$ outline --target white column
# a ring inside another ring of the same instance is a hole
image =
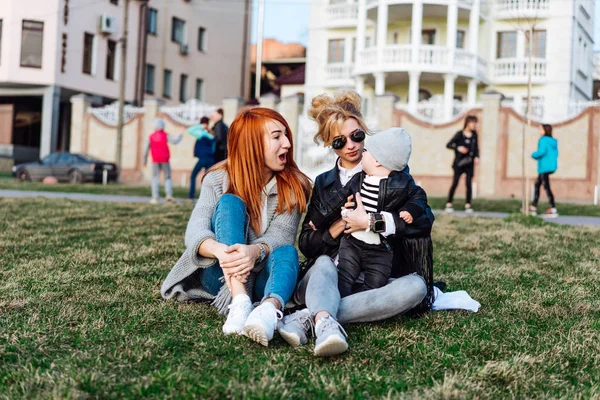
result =
[[[412,11],[411,40],[412,49],[411,58],[411,63],[414,65],[418,63],[419,59],[419,52],[421,44],[422,30],[422,21],[423,5],[421,0],[416,0],[413,2]],[[417,80],[418,83],[418,77]]]
[[[384,50],[387,43],[388,17],[388,6],[383,0],[379,0],[378,8],[377,25],[377,61],[379,69],[381,69],[383,65],[384,54]]]
[[[451,74],[447,74],[443,76],[444,80],[444,107],[443,114],[446,121],[452,119],[453,115],[454,86],[456,75]]]
[[[57,150],[56,149],[58,134],[59,113],[60,103],[60,88],[56,86],[50,86],[45,89],[42,102],[42,113],[41,130],[40,151],[39,156],[41,158]]]
[[[378,95],[383,95],[385,92],[385,82],[386,74],[382,72],[378,72],[374,74],[375,80],[375,95],[380,96]]]
[[[365,76],[356,76],[355,80],[356,84],[356,85],[355,89],[358,94],[362,96],[364,93]]]
[[[476,77],[478,63],[477,58],[478,50],[479,28],[480,0],[473,0],[470,14],[469,23],[469,52],[475,55],[473,59],[473,73]]]
[[[416,113],[416,107],[418,102],[419,92],[419,84],[420,72],[416,72],[412,71],[413,72],[409,72],[409,92],[408,99],[409,111],[412,113]]]
[[[446,46],[450,51],[449,55],[448,64],[451,68],[454,64],[454,55],[456,44],[457,29],[458,9],[457,0],[450,0],[448,7],[447,24],[446,42]]]
[[[356,49],[358,54],[365,49],[366,25],[367,16],[366,7],[366,0],[358,0],[357,30],[356,31]],[[358,60],[358,56],[356,59]]]
[[[478,81],[475,79],[469,79],[468,83],[467,104],[471,107],[473,107],[476,103],[477,89]]]

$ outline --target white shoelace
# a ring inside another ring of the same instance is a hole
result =
[[[291,317],[288,323],[295,321],[298,321],[302,326],[305,331],[310,331],[313,335],[314,337],[315,333],[315,328],[314,321],[310,313],[305,313],[297,312],[296,315],[291,316]]]
[[[334,329],[336,326],[342,332],[345,337],[349,337],[348,336],[346,332],[339,322],[334,319],[330,316],[318,320],[322,322],[319,324],[318,331],[322,333],[327,330]],[[321,336],[318,334],[317,332],[317,336]]]

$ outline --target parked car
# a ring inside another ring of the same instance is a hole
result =
[[[13,176],[20,181],[40,181],[49,176],[53,176],[59,181],[67,181],[73,183],[77,183],[89,181],[96,182],[102,182],[103,176],[103,171],[107,170],[107,177],[108,181],[117,181],[119,174],[116,164],[102,161],[87,155],[64,152],[53,153],[38,161],[15,165],[12,170]]]

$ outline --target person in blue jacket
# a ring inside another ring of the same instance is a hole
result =
[[[186,132],[196,138],[196,141],[194,149],[194,157],[199,158],[192,172],[190,185],[190,189],[188,197],[191,199],[196,199],[196,182],[198,174],[202,172],[202,176],[204,175],[205,171],[215,164],[215,140],[214,136],[209,129],[209,119],[206,117],[202,117],[199,124],[187,128]]]
[[[550,208],[546,211],[545,216],[552,218],[557,217],[558,215],[553,194],[550,187],[550,174],[554,173],[557,169],[558,149],[558,141],[552,137],[552,126],[548,124],[544,124],[540,126],[541,139],[539,139],[537,152],[532,153],[532,158],[536,159],[538,163],[538,177],[535,186],[534,198],[529,210],[532,215],[537,215],[537,206],[540,195],[540,186],[543,186],[547,194],[549,200]]]

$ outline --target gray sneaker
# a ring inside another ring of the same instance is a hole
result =
[[[346,339],[347,335],[345,331],[337,321],[330,316],[328,316],[318,320],[315,326],[316,338],[314,353],[316,356],[325,357],[338,355],[343,353],[349,348]]]
[[[314,330],[313,318],[308,309],[303,309],[292,314],[285,316],[279,323],[277,328],[280,335],[285,341],[293,347],[306,344],[307,343],[310,332]]]

